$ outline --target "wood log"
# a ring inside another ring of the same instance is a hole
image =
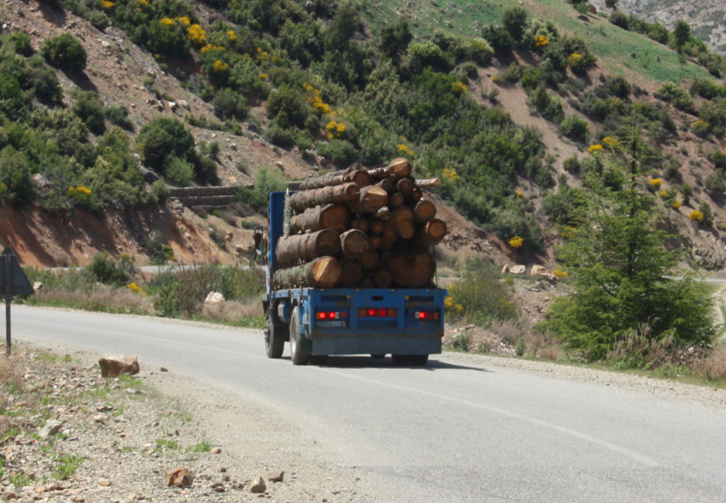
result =
[[[373,288],[374,286],[373,280],[372,276],[364,276],[361,281],[361,287],[366,288]]]
[[[447,232],[447,226],[445,222],[435,217],[417,228],[412,241],[419,246],[426,247],[433,246],[439,243],[445,236]]]
[[[291,223],[292,219],[293,212],[290,201],[290,194],[287,190],[284,198],[283,215],[283,236],[287,236],[293,233],[291,229],[292,225]]]
[[[292,216],[290,220],[290,230],[289,234],[295,234],[308,231],[314,232],[323,229],[331,229],[340,233],[349,228],[350,209],[344,204],[339,203],[316,206],[308,209],[297,215]]]
[[[410,194],[414,187],[414,182],[412,178],[403,178],[397,181],[397,190],[401,193],[407,198]]]
[[[417,187],[414,187],[411,192],[411,193],[408,197],[410,201],[417,202],[421,200],[423,196],[421,189]]]
[[[389,194],[389,208],[394,209],[401,206],[405,203],[405,197],[402,192],[394,192],[391,194]]]
[[[363,270],[369,272],[374,271],[379,268],[380,260],[378,252],[374,250],[369,249],[362,255],[358,262]]]
[[[417,223],[423,223],[428,221],[435,217],[437,210],[436,206],[432,202],[428,200],[422,199],[415,205],[413,209],[414,213],[414,221]]]
[[[384,221],[378,220],[370,220],[369,222],[370,228],[369,228],[371,233],[374,234],[378,235],[383,233],[385,225]]]
[[[381,188],[385,190],[387,192],[392,192],[396,186],[390,179],[391,178],[385,178],[376,184],[376,185]]]
[[[362,267],[359,263],[353,260],[346,260],[341,263],[342,271],[339,286],[351,288],[359,286],[363,275]]]
[[[332,257],[321,257],[302,265],[275,271],[273,278],[273,286],[276,288],[295,288],[299,287],[330,288],[335,287],[339,282],[342,273],[342,269],[338,261]]]
[[[396,241],[399,237],[398,232],[397,232],[393,221],[390,220],[384,223],[384,229],[382,234],[383,242],[381,246],[390,245]]]
[[[420,179],[416,181],[416,186],[421,189],[425,189],[441,185],[442,182],[440,178],[430,178],[428,179]]]
[[[394,225],[396,231],[399,236],[404,239],[411,239],[416,231],[414,224],[414,220],[415,216],[414,212],[410,207],[402,206],[395,209],[391,214],[390,220]]]
[[[340,185],[319,188],[317,189],[300,191],[295,193],[290,196],[290,203],[293,210],[298,213],[315,206],[336,203],[347,203],[358,199],[361,190],[355,183],[351,182]]]
[[[341,252],[341,239],[336,231],[329,229],[324,229],[317,232],[280,237],[275,248],[275,257],[279,266],[284,267],[290,266],[302,261],[306,262],[322,256],[334,256]]]
[[[368,232],[370,228],[370,223],[368,219],[364,218],[357,218],[352,221],[350,225],[350,229],[358,229],[364,232]]]
[[[354,213],[358,214],[371,213],[375,213],[381,208],[388,204],[388,193],[380,187],[376,186],[369,186],[359,190],[359,196],[349,202],[349,206]]]
[[[387,166],[373,169],[368,171],[374,179],[377,178],[383,178],[389,176],[393,177],[396,180],[407,177],[411,174],[412,167],[408,159],[401,157],[402,158],[397,158],[390,162]]]
[[[376,250],[380,248],[383,244],[383,237],[380,235],[374,235],[369,237],[369,249]]]
[[[390,217],[390,210],[388,206],[383,206],[374,214],[374,218],[378,220],[384,221],[389,219]]]
[[[368,236],[362,231],[358,229],[352,229],[340,235],[340,239],[342,254],[349,259],[358,259],[367,251],[369,244]]]
[[[373,283],[376,288],[389,288],[393,282],[392,273],[387,269],[380,269],[375,271],[373,275]]]
[[[324,187],[340,185],[347,183],[354,183],[361,188],[372,184],[372,179],[367,170],[358,169],[341,172],[334,172],[320,176],[307,178],[306,180],[289,182],[288,187],[292,190],[310,190]]]
[[[417,288],[422,287],[430,283],[434,276],[436,268],[436,264],[432,255],[428,250],[422,249],[411,249],[395,253],[390,259],[388,263],[388,269],[395,285],[407,288]]]

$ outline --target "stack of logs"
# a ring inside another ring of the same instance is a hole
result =
[[[439,179],[416,180],[411,177],[411,164],[406,158],[398,158],[385,167],[366,169],[352,167],[347,170],[292,183],[289,188],[297,192],[286,194],[284,229],[275,249],[276,269],[273,279],[275,288],[313,287],[319,288],[344,287],[390,288],[395,287],[417,288],[431,285],[436,266],[432,247],[443,239],[447,231],[446,223],[436,217],[436,205],[424,198],[421,189],[439,184]]]

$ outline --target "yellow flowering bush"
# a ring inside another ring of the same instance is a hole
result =
[[[523,192],[521,190],[517,190],[515,193],[516,196],[519,197],[523,197]]]
[[[694,210],[688,215],[689,220],[693,221],[702,222],[704,217],[703,213],[698,210]]]
[[[403,144],[398,144],[397,147],[403,154],[415,157],[415,154],[407,145]]]
[[[218,74],[225,73],[227,70],[229,66],[228,64],[223,62],[220,60],[216,60],[213,65],[213,71]]]
[[[201,48],[201,53],[204,54],[214,51],[224,51],[227,49],[224,47],[219,45],[207,44]]]
[[[344,136],[346,129],[346,125],[341,122],[331,121],[326,125],[326,129],[327,135],[329,139],[338,139]]]
[[[522,237],[518,236],[515,236],[509,240],[508,243],[511,248],[517,249],[522,247],[524,243],[524,241]]]
[[[115,5],[115,3],[108,0],[102,0],[101,3],[101,7],[105,9],[110,9],[114,7]]]
[[[565,271],[561,269],[557,268],[552,271],[555,276],[561,279],[563,279],[569,277],[569,274]]]
[[[610,136],[608,136],[602,139],[603,143],[612,148],[616,148],[619,144],[619,140],[617,138]]]
[[[588,152],[592,154],[592,153],[601,152],[603,151],[603,149],[602,145],[598,144],[593,144],[588,147]]]
[[[205,30],[198,24],[194,24],[189,26],[187,30],[187,38],[194,44],[199,46],[203,46],[206,40],[207,35]]]
[[[68,196],[76,201],[77,204],[84,205],[90,203],[91,190],[84,186],[79,186],[75,187],[69,187],[67,193]]]
[[[138,5],[141,7],[148,7],[149,5],[149,4],[148,0],[137,0]]]
[[[134,293],[142,296],[146,296],[146,294],[143,289],[134,282],[131,283],[126,286],[130,290]]]
[[[181,24],[185,26],[190,26],[191,22],[190,18],[185,16],[181,16],[183,17],[177,17],[176,20]]]
[[[333,112],[330,106],[322,100],[321,91],[317,89],[308,82],[303,83],[303,88],[309,93],[308,100],[315,109],[319,112],[324,115],[332,115]]]
[[[662,179],[658,178],[654,178],[656,179],[651,179],[648,183],[650,188],[655,191],[659,189],[662,185]]]
[[[233,42],[237,40],[238,38],[237,34],[232,30],[228,30],[227,32],[228,40]]]
[[[678,209],[682,206],[682,202],[678,200],[674,200],[670,202],[671,209],[672,208],[677,210]]]
[[[467,86],[463,83],[464,82],[458,81],[453,84],[453,91],[456,93],[461,93],[468,90]]]
[[[666,198],[669,194],[670,193],[666,190],[662,190],[658,192],[658,195],[662,198]]]
[[[442,177],[447,180],[454,181],[458,179],[459,177],[456,171],[450,168],[444,168],[442,173]]]
[[[572,53],[568,58],[568,64],[571,68],[575,69],[579,67],[582,63],[584,58],[582,54],[576,53]]]
[[[540,48],[546,47],[549,43],[549,42],[548,38],[544,35],[539,34],[535,36],[535,47]]]
[[[267,61],[271,58],[268,52],[263,50],[263,49],[259,47],[257,48],[256,59],[259,61]]]
[[[264,73],[260,73],[259,76],[262,80],[266,80],[268,79],[268,75]]]
[[[163,18],[159,20],[159,23],[162,24],[170,26],[175,24],[175,21],[169,18]]]

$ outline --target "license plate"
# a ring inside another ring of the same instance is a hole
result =
[[[318,321],[316,324],[317,327],[326,328],[333,328],[344,327],[346,326],[346,322],[341,320],[339,321]]]

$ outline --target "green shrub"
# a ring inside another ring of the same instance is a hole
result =
[[[237,198],[240,202],[249,206],[259,212],[263,212],[267,209],[269,196],[270,192],[283,191],[288,186],[284,177],[279,171],[269,168],[263,168],[258,170],[255,176],[255,182],[253,188],[241,187],[238,190]]]
[[[40,52],[47,62],[52,65],[63,70],[76,73],[81,72],[85,69],[87,60],[87,53],[79,41],[72,35],[67,32],[57,37],[45,39],[41,45]]]
[[[194,147],[194,139],[190,132],[186,130],[183,123],[175,118],[162,117],[153,120],[144,125],[137,136],[136,144],[140,147],[145,165],[163,174],[165,163],[174,157],[190,161],[196,158]]]
[[[560,125],[560,130],[563,135],[577,142],[586,143],[589,135],[589,127],[588,122],[580,118],[572,116],[563,120]]]
[[[318,149],[318,153],[332,162],[332,164],[338,168],[345,168],[358,160],[359,154],[356,148],[351,143],[346,140],[332,140],[326,144],[320,145]]]
[[[97,135],[105,133],[105,126],[103,104],[99,98],[97,93],[93,91],[78,91],[74,93],[75,103],[73,107],[73,111],[86,125],[91,132]]]
[[[576,155],[568,158],[564,160],[563,164],[563,168],[568,172],[575,175],[580,173],[581,168],[580,163]]]
[[[240,121],[245,120],[249,112],[249,106],[246,99],[235,91],[227,88],[217,91],[213,101],[214,112],[216,116],[223,120],[231,119],[235,119]]]
[[[674,106],[684,111],[690,111],[693,105],[693,100],[686,90],[672,82],[665,82],[654,95],[657,98],[670,103]]]
[[[564,118],[564,110],[560,99],[555,95],[551,93],[542,85],[541,85],[529,95],[528,104],[540,115],[547,120],[557,124],[561,123]]]
[[[101,283],[122,286],[127,283],[135,271],[131,257],[122,256],[118,264],[114,260],[107,252],[95,254],[93,261],[87,268],[87,270],[94,280]]]
[[[29,57],[33,55],[33,51],[31,43],[31,39],[29,34],[23,31],[17,32],[10,35],[10,41],[13,42],[15,53],[22,56]]]
[[[611,23],[624,29],[624,30],[628,30],[629,28],[628,16],[620,10],[614,10],[611,14],[609,19]]]
[[[178,157],[174,157],[167,160],[164,172],[165,178],[173,185],[180,187],[188,186],[193,178],[194,176],[194,166],[189,162]]]
[[[124,106],[106,106],[103,111],[105,117],[110,123],[118,126],[130,132],[135,132],[135,126],[128,116],[128,109]]]

